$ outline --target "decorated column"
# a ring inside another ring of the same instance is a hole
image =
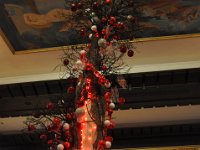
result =
[[[87,39],[87,44],[80,46],[71,47],[70,49],[64,50],[64,54],[61,58],[62,63],[61,68],[64,68],[65,73],[69,76],[68,80],[73,80],[67,90],[70,97],[74,97],[73,105],[72,109],[66,104],[67,100],[62,100],[55,104],[50,101],[47,105],[47,109],[48,111],[27,119],[27,123],[29,131],[36,131],[40,130],[42,132],[40,138],[46,142],[51,150],[66,150],[70,149],[87,150],[103,150],[111,147],[113,139],[109,136],[107,131],[111,129],[115,126],[114,119],[112,115],[116,105],[123,104],[126,100],[119,96],[117,87],[127,88],[127,84],[122,75],[118,75],[122,72],[126,72],[129,68],[123,61],[122,57],[126,54],[130,57],[134,56],[133,45],[126,35],[131,35],[133,38],[132,26],[135,22],[135,18],[133,15],[134,6],[131,0],[104,0],[90,1],[85,0],[81,1],[74,1],[71,3],[72,19],[76,20],[80,18],[89,20],[91,23],[83,24],[77,24],[78,31],[83,39]],[[120,39],[121,35],[124,39]]]

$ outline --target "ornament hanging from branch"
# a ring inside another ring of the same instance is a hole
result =
[[[107,131],[115,127],[115,124],[112,117],[113,110],[115,109],[116,103],[123,104],[126,100],[119,96],[116,81],[122,88],[126,88],[126,82],[121,75],[114,80],[111,78],[112,74],[118,74],[121,70],[127,66],[121,58],[126,54],[131,58],[134,54],[134,47],[130,40],[124,40],[125,35],[131,35],[133,38],[136,22],[136,18],[133,16],[136,10],[131,0],[84,0],[82,1],[72,1],[70,5],[72,13],[71,19],[77,22],[87,19],[91,22],[88,24],[77,23],[75,27],[83,38],[84,39],[88,39],[88,44],[82,47],[73,47],[68,50],[64,50],[64,54],[61,59],[62,63],[62,67],[67,75],[70,75],[69,80],[76,78],[77,80],[70,85],[66,91],[70,96],[75,98],[75,99],[70,106],[70,109],[65,100],[61,101],[57,104],[49,103],[47,105],[47,111],[36,117],[31,117],[27,119],[26,123],[28,126],[29,131],[40,130],[42,132],[40,139],[46,141],[51,150],[68,150],[72,149],[89,150],[101,150],[108,149],[111,147],[113,139],[109,136]]]

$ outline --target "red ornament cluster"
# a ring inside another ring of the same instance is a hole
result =
[[[45,125],[47,132],[40,135],[40,139],[46,142],[52,150],[69,150],[75,147],[76,148],[81,150],[86,149],[92,149],[94,144],[96,150],[103,150],[111,147],[113,141],[112,137],[108,135],[108,130],[114,128],[115,124],[112,117],[113,112],[117,103],[124,104],[126,100],[122,97],[118,97],[118,92],[115,83],[107,77],[112,73],[116,73],[119,68],[123,67],[121,59],[126,54],[130,57],[134,56],[134,48],[129,40],[122,41],[121,39],[123,31],[128,31],[128,27],[127,22],[134,23],[135,19],[131,14],[122,19],[114,13],[109,13],[111,7],[114,7],[116,1],[108,0],[99,0],[89,4],[89,8],[85,8],[87,4],[82,1],[74,1],[69,4],[73,15],[78,17],[78,14],[89,17],[92,23],[91,30],[84,26],[79,28],[79,34],[84,38],[89,38],[90,42],[85,49],[70,51],[65,53],[65,55],[62,60],[62,66],[64,66],[71,78],[72,77],[78,78],[76,86],[75,86],[74,82],[65,90],[70,97],[75,97],[74,105],[73,108],[69,109],[64,100],[56,104],[49,102],[46,106],[46,110],[52,115],[35,115],[36,121],[41,122],[43,118],[49,121],[47,125],[43,123]],[[28,130],[33,131],[37,129],[34,123],[28,123]],[[124,88],[126,84],[124,80],[122,79],[117,83]],[[103,134],[101,138],[96,134],[100,129]],[[56,114],[56,110],[61,110],[62,114]],[[127,0],[129,6],[134,5],[128,0]],[[48,136],[52,134],[54,136]],[[98,111],[94,109],[99,109]]]
[[[78,10],[78,9],[82,9],[83,8],[83,4],[80,2],[75,2],[71,3],[71,10],[74,12]]]

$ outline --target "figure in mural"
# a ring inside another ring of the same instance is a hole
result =
[[[8,12],[8,15],[9,13],[11,19],[15,25],[16,28],[20,35],[26,32],[31,30],[31,28],[25,24],[23,17],[22,17],[24,13],[24,11],[23,7],[20,6],[15,4],[6,4],[5,7]]]
[[[57,31],[60,32],[69,31],[74,28],[76,28],[76,30],[80,30],[81,26],[84,26],[84,23],[86,26],[91,25],[91,22],[87,21],[85,20],[87,19],[78,20],[81,21],[81,25],[77,23],[74,19],[74,18],[69,17],[72,16],[72,12],[73,11],[64,9],[58,8],[55,9],[51,10],[46,14],[29,13],[25,13],[23,14],[24,20],[27,25],[32,27],[36,29],[43,29],[52,27],[54,23],[57,23],[62,22],[63,24],[59,30]]]
[[[72,15],[72,11],[70,10],[55,8],[57,9],[54,9],[50,11],[46,14],[27,13],[24,13],[23,15],[25,23],[30,26],[34,28],[48,28],[52,26],[54,24],[52,23],[59,22],[63,22],[68,20],[67,17],[67,16],[71,16]]]
[[[189,30],[189,33],[194,32],[195,32],[197,28],[193,28],[199,24],[200,26],[200,1],[196,0],[195,2],[191,2],[182,0],[177,0],[170,4],[168,0],[151,0],[151,2],[149,3],[144,4],[141,8],[142,16],[148,20],[148,21],[143,22],[142,21],[140,25],[144,27],[150,27],[155,30],[153,31],[160,30],[161,33],[165,33],[166,35],[170,35],[169,32],[174,32],[175,34],[179,32],[183,32],[187,33]],[[147,29],[149,28],[144,28]]]

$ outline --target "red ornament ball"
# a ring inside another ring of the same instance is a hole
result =
[[[110,21],[111,21],[115,23],[116,22],[116,18],[112,16],[110,17]]]
[[[36,129],[34,125],[28,125],[28,131],[34,131]]]
[[[67,90],[67,91],[69,94],[73,94],[75,92],[75,88],[72,86],[70,86]]]
[[[98,8],[98,3],[96,2],[94,2],[92,6],[93,8],[93,10],[97,10]]]
[[[80,31],[80,35],[82,36],[86,36],[86,29],[84,28],[83,27]]]
[[[90,78],[86,78],[86,84],[90,84],[92,81],[92,79]]]
[[[72,119],[72,115],[69,113],[66,114],[66,118],[67,120],[70,119],[68,120]]]
[[[54,108],[54,104],[51,102],[49,102],[46,107],[48,108],[46,109],[50,109],[49,110]]]
[[[100,20],[104,23],[106,23],[107,19],[104,17]]]
[[[77,5],[78,10],[79,9],[82,9],[83,7],[83,5],[80,1]]]
[[[91,49],[91,44],[89,44],[87,45],[88,49]]]
[[[110,92],[106,92],[104,95],[104,97],[106,101],[110,101],[111,93]]]
[[[47,131],[52,131],[52,125],[48,125],[47,127]]]
[[[120,47],[120,52],[122,53],[126,53],[127,49],[126,45],[124,44],[123,43]]]
[[[118,28],[121,29],[121,30],[125,28],[125,26],[123,22],[119,22],[121,23],[118,23]]]
[[[103,72],[104,71],[108,70],[108,67],[104,65],[102,67]]]
[[[46,140],[47,139],[47,135],[46,134],[42,134],[41,136],[40,134],[40,139],[42,140]]]
[[[104,29],[102,29],[102,33],[101,31],[102,35],[104,35],[106,34],[106,30]]]
[[[110,25],[114,26],[114,22],[110,20],[108,20],[109,25]]]
[[[87,86],[85,87],[87,91],[91,91],[92,87],[93,86]]]
[[[122,97],[118,98],[119,105],[120,104],[124,104],[125,102],[125,98]]]
[[[116,40],[119,40],[120,38],[120,36],[118,35],[113,35],[113,37],[112,38]]]
[[[63,144],[66,149],[69,149],[71,145],[69,142],[64,142],[64,144]]]
[[[88,63],[85,65],[85,70],[90,71],[94,69],[94,66],[92,64]]]
[[[63,63],[66,67],[69,63],[69,60],[67,59],[66,58],[63,62]]]
[[[95,37],[98,38],[100,37],[98,32],[97,34],[96,32]]]
[[[134,55],[134,51],[132,50],[128,50],[127,54],[130,58],[131,57]]]
[[[106,0],[105,2],[106,4],[110,4],[111,2],[111,0]]]
[[[110,136],[106,136],[104,140],[106,141],[113,142],[113,138]]]
[[[116,124],[112,121],[111,120],[109,127],[107,128],[111,129],[115,128]]]
[[[103,140],[99,140],[98,144],[100,147],[104,147],[105,145],[105,141]]]
[[[64,133],[66,137],[72,136],[71,135],[69,131],[68,131],[67,131]]]
[[[53,120],[53,124],[58,125],[59,125],[61,121],[60,120],[58,117],[55,117]]]
[[[48,145],[52,145],[53,144],[53,140],[48,140],[47,143]]]
[[[100,85],[104,85],[105,81],[105,79],[101,77],[99,77],[98,82]]]
[[[71,5],[71,9],[72,11],[76,11],[77,10],[77,6],[76,3],[72,3]]]
[[[119,28],[119,24],[117,23],[115,23],[111,26],[113,26],[113,28]]]
[[[113,110],[111,109],[109,109],[107,110],[108,116],[111,116],[113,114]]]

